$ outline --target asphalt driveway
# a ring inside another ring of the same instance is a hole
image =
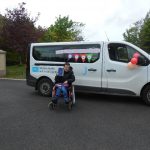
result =
[[[89,94],[85,94],[77,93],[76,96],[77,101],[76,105],[70,113],[61,100],[59,107],[56,111],[50,111],[47,106],[49,101],[48,97],[39,96],[32,87],[27,86],[25,81],[0,80],[0,150],[150,150],[150,107],[146,106],[139,98],[113,96]]]

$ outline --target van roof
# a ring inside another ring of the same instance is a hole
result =
[[[140,48],[128,42],[124,41],[74,41],[72,42],[54,42],[40,43],[31,43],[31,46],[41,46],[56,45],[70,45],[74,44],[72,45],[85,44],[101,44],[101,45],[105,43],[106,44],[113,43],[117,43],[126,44],[130,46],[135,48],[136,49],[137,49],[142,53],[146,55],[147,55],[148,58],[148,53],[147,53]]]
[[[32,43],[30,44],[34,46],[35,44],[36,46],[39,45],[69,45],[76,44],[74,45],[83,44],[99,44],[104,42],[102,41],[98,41],[94,42],[88,41],[76,41],[72,42],[53,42],[39,43]]]
[[[118,43],[131,44],[131,43],[124,41],[75,41],[71,42],[53,42],[39,43],[31,43],[31,45],[37,45],[35,46],[40,45],[69,45],[76,44],[74,45],[78,44],[76,45],[81,44],[95,44],[110,43]]]

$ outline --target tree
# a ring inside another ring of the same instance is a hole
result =
[[[144,22],[141,28],[140,35],[140,44],[143,49],[149,53],[150,53],[150,11],[149,11],[146,16],[144,20]]]
[[[0,35],[1,35],[4,24],[5,20],[4,15],[3,17],[0,13]],[[2,36],[0,36],[0,50],[2,48],[3,40]]]
[[[133,43],[135,45],[140,46],[140,41],[139,37],[140,31],[142,24],[142,20],[140,21],[135,22],[131,28],[127,29],[125,33],[123,33],[124,40],[128,42]]]
[[[25,62],[25,58],[27,50],[29,44],[33,42],[37,42],[44,32],[41,31],[41,28],[37,28],[35,27],[35,23],[37,20],[39,15],[36,16],[38,17],[33,18],[32,19],[25,8],[25,4],[24,2],[20,4],[19,3],[19,7],[12,10],[6,9],[7,12],[5,16],[5,24],[2,29],[1,37],[3,37],[3,42],[6,44],[2,46],[5,47],[3,48],[10,52],[17,52],[19,55],[20,63]]]
[[[147,52],[150,53],[150,11],[149,11],[144,19],[141,20],[136,22],[137,23],[134,23],[132,27],[128,29],[127,29],[125,33],[123,33],[124,40],[132,43],[140,47]]]
[[[4,18],[0,13],[0,31],[1,31],[4,24]]]
[[[84,27],[84,24],[83,23],[75,22],[69,19],[69,16],[65,17],[63,17],[59,16],[56,20],[53,26],[52,24],[47,30],[43,38],[43,41],[50,42],[48,41],[52,42],[69,41],[79,41],[83,40],[83,38],[81,34],[82,33],[82,29],[80,28]]]

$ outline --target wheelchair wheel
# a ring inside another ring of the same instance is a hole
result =
[[[71,111],[72,110],[73,102],[71,100],[68,105],[68,110]]]
[[[72,88],[72,104],[74,105],[76,101],[75,99],[75,95],[74,86]]]
[[[51,110],[55,110],[56,108],[56,104],[55,104],[51,101],[50,103],[49,101],[48,108]]]

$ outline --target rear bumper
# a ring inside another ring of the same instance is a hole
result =
[[[29,76],[26,77],[26,84],[29,86],[31,86],[36,88],[37,79],[29,75]]]

